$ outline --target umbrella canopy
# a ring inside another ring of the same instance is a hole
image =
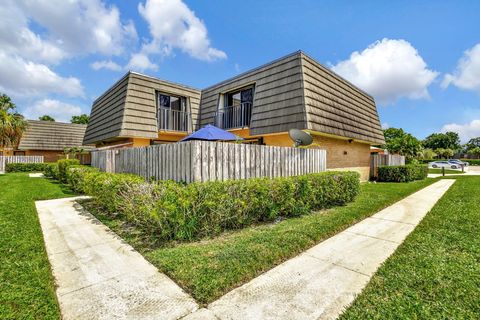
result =
[[[198,130],[186,137],[179,141],[199,140],[216,141],[222,140],[220,141],[229,141],[242,140],[242,138],[234,134],[219,128],[212,125],[207,125],[199,130]]]

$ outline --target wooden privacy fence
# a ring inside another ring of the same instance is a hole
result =
[[[7,163],[43,163],[44,161],[44,157],[42,156],[0,156],[0,172],[4,172]]]
[[[405,165],[405,157],[400,155],[382,154],[372,154],[371,156],[370,169],[370,177],[373,178],[377,178],[378,176],[378,167],[381,166],[390,166]]]
[[[96,167],[103,171],[121,173],[133,173],[149,179],[183,181],[187,182],[252,178],[257,177],[284,177],[311,173],[322,172],[326,170],[326,151],[318,149],[307,149],[254,145],[200,141],[187,141],[189,142],[176,143],[137,148],[130,148],[111,150],[92,151],[92,166]]]

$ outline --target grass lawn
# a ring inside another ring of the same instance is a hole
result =
[[[429,168],[428,171],[429,174],[442,174],[442,169],[440,168]],[[465,173],[460,170],[446,169],[445,169],[445,174],[462,174]]]
[[[277,265],[336,233],[410,194],[434,182],[434,179],[407,183],[372,183],[362,184],[360,194],[354,202],[346,206],[331,209],[296,218],[289,219],[275,224],[261,225],[225,234],[217,238],[192,243],[163,245],[163,247],[152,246],[153,242],[142,238],[142,233],[134,228],[123,225],[119,220],[104,216],[87,205],[89,210],[143,254],[150,261],[194,296],[199,303],[208,304],[227,292]]]
[[[471,177],[465,176],[456,178],[456,182],[394,254],[381,267],[363,292],[340,319],[479,319],[480,313],[480,177]]]
[[[29,178],[27,174],[11,174],[0,175],[0,228],[1,232],[0,243],[0,319],[59,319],[60,315],[54,291],[54,283],[44,245],[42,233],[33,201],[71,196],[72,194],[62,186],[41,178]]]

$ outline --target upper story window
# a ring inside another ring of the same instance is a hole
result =
[[[253,104],[253,91],[254,89],[252,85],[251,87],[243,88],[242,89],[227,93],[226,95],[225,104],[226,102],[225,107],[234,107],[239,106],[246,103]]]
[[[159,130],[178,131],[182,131],[187,132],[191,130],[191,119],[190,114],[187,109],[187,98],[185,97],[172,95],[158,92],[157,95],[157,114],[158,126]]]
[[[164,108],[172,110],[181,111],[186,111],[186,98],[181,96],[176,96],[162,93],[158,93],[157,99],[158,107],[160,108]]]
[[[251,118],[254,94],[254,86],[250,86],[235,90],[224,94],[223,99],[224,103],[223,108],[219,108],[215,116],[215,122],[217,126],[224,129],[228,129],[249,127]]]

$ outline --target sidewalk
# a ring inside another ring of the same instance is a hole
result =
[[[37,201],[36,205],[45,241],[47,251],[57,286],[56,292],[63,319],[177,319],[192,312],[198,308],[197,303],[170,279],[161,273],[138,253],[75,202],[76,197],[56,200]]]
[[[354,299],[366,285],[374,273],[386,259],[390,256],[454,182],[456,180],[440,180],[366,219],[312,248],[304,253],[282,264],[244,285],[232,291],[208,306],[209,311],[219,319],[335,319]]]

